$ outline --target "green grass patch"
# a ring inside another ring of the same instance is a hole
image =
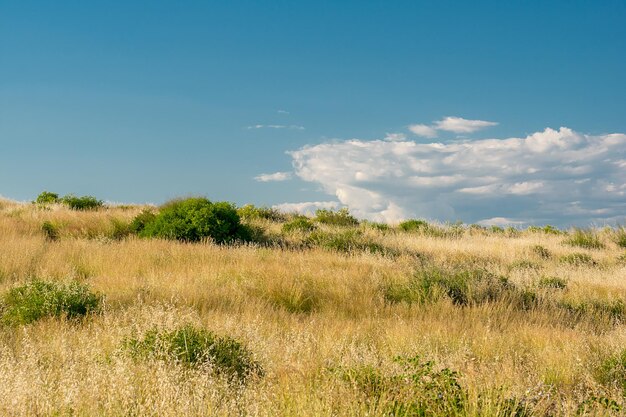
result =
[[[570,235],[564,242],[566,244],[571,246],[580,247],[587,249],[602,249],[606,246],[601,242],[596,232],[590,229],[575,229]]]

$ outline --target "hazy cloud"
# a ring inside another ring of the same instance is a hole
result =
[[[406,135],[403,133],[386,133],[384,140],[391,141],[402,141],[406,140]]]
[[[255,180],[261,182],[276,182],[289,180],[291,177],[291,173],[289,172],[275,172],[277,173],[265,174],[261,174],[257,176],[254,177]]]
[[[287,115],[291,113],[290,112],[285,110],[277,110],[277,113],[279,114],[283,114]]]
[[[582,134],[563,127],[557,130],[546,129],[523,138],[489,139],[443,143],[419,143],[408,140],[352,140],[308,146],[290,153],[296,175],[303,180],[316,183],[358,216],[375,220],[394,221],[410,217],[423,217],[442,220],[462,220],[466,222],[504,221],[508,224],[530,223],[581,224],[623,219],[626,211],[626,134],[614,134],[595,136]],[[461,122],[447,123],[446,128],[460,129]]]
[[[469,120],[459,117],[447,117],[439,121],[435,122],[435,125],[438,130],[442,130],[457,133],[472,133],[479,130],[488,127],[495,126],[499,123],[494,122],[479,120]]]
[[[437,130],[433,127],[427,125],[421,124],[414,124],[409,126],[409,130],[416,135],[428,138],[436,138],[438,135]]]

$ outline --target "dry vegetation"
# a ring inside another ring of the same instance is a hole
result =
[[[138,238],[124,233],[124,227],[141,211],[141,207],[120,207],[81,212],[54,205],[46,207],[0,200],[0,294],[35,280],[85,284],[103,299],[99,309],[80,318],[44,317],[28,324],[0,323],[0,415],[173,415],[354,416],[404,415],[515,416],[624,415],[626,396],[626,255],[615,230],[593,231],[592,247],[585,247],[585,237],[533,231],[506,231],[452,226],[404,231],[368,224],[347,227],[323,225],[286,231],[280,220],[247,219],[265,243],[226,246]],[[133,355],[127,347],[158,330],[165,335],[189,325],[242,344],[262,370],[236,380],[210,366],[199,366],[158,355]],[[45,221],[54,226],[53,236],[41,228]]]

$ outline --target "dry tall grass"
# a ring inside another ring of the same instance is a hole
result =
[[[466,231],[461,237],[449,238],[364,228],[364,234],[385,247],[394,249],[394,257],[361,251],[339,253],[319,248],[299,249],[253,246],[228,247],[133,238],[110,239],[114,219],[129,221],[141,208],[113,208],[92,212],[73,212],[59,206],[46,211],[31,205],[0,200],[0,293],[36,277],[51,280],[80,280],[105,296],[104,313],[76,321],[47,319],[23,326],[0,325],[0,415],[220,415],[307,416],[415,415],[410,408],[398,408],[398,379],[382,379],[374,395],[357,379],[346,377],[361,369],[374,369],[377,375],[399,375],[395,356],[419,357],[434,362],[434,370],[448,368],[457,372],[464,399],[458,415],[618,415],[625,402],[619,380],[602,380],[602,363],[626,348],[626,330],[619,317],[578,313],[561,307],[624,300],[626,293],[626,265],[621,248],[611,241],[609,232],[600,232],[605,248],[592,250],[565,245],[563,236],[526,232],[513,236],[500,233]],[[189,323],[244,341],[265,370],[265,375],[238,386],[204,370],[170,362],[131,358],[123,348],[124,340],[155,327],[169,329]],[[385,286],[406,283],[421,268],[483,269],[508,277],[519,289],[532,289],[540,299],[555,301],[519,309],[508,299],[462,306],[445,297],[428,304],[389,303],[384,297]],[[59,226],[60,240],[47,241],[40,227],[47,220]],[[541,288],[541,277],[559,277],[567,281],[567,289]],[[584,252],[595,260],[589,264],[567,263],[565,255]],[[279,233],[280,224],[258,222],[270,233]],[[538,255],[537,244],[548,250]]]

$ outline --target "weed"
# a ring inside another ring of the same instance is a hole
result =
[[[133,356],[163,360],[170,360],[174,362],[190,366],[196,366],[208,365],[217,374],[241,380],[245,380],[248,376],[255,375],[261,376],[263,372],[261,365],[253,359],[252,354],[245,345],[239,341],[227,336],[217,336],[213,332],[187,325],[170,331],[154,329],[147,332],[142,339],[132,338],[125,341],[125,346]]]
[[[538,285],[542,288],[561,289],[567,289],[567,280],[559,277],[551,276],[543,276],[539,281]]]
[[[605,247],[605,246],[600,240],[597,234],[593,230],[587,229],[575,229],[572,233],[563,243],[573,246],[580,247],[588,249],[601,249]]]
[[[56,241],[59,239],[60,235],[58,227],[53,223],[50,221],[44,221],[42,224],[41,229],[47,241]]]
[[[302,216],[297,216],[292,220],[282,225],[282,231],[286,233],[290,233],[295,231],[306,232],[310,232],[316,229],[315,225],[308,217]]]
[[[534,245],[532,248],[532,252],[538,256],[543,259],[549,259],[552,257],[552,253],[546,248],[540,245]]]
[[[4,322],[12,324],[27,324],[48,316],[74,318],[98,311],[101,301],[101,297],[91,292],[87,286],[75,281],[65,284],[40,280],[34,280],[22,286],[11,288],[2,298],[2,318]]]
[[[596,261],[588,254],[582,253],[576,252],[578,253],[574,253],[562,256],[560,259],[561,262],[569,264],[575,266],[592,266],[596,265]]]

